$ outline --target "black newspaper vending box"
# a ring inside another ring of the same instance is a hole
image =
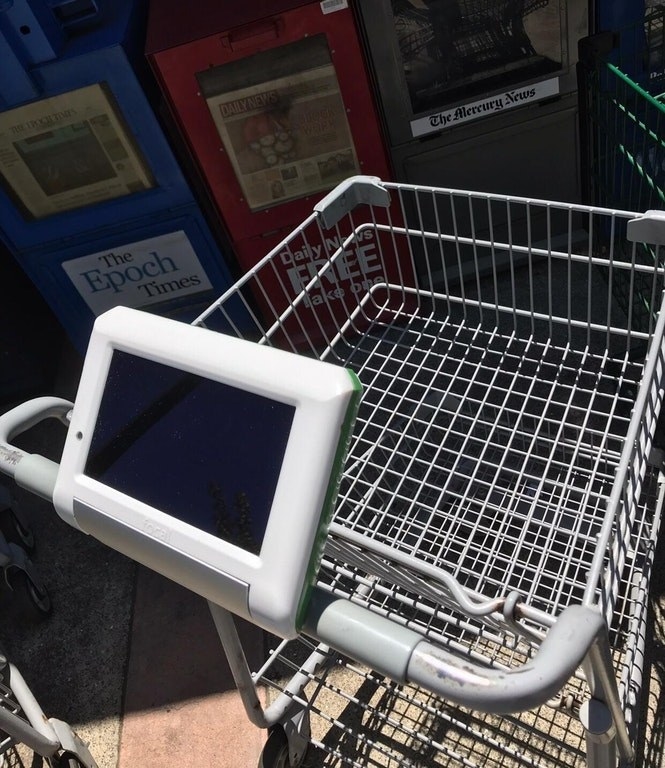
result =
[[[358,0],[356,7],[380,100],[384,128],[397,181],[469,188],[547,198],[578,199],[576,61],[578,40],[588,34],[588,0],[365,0]]]

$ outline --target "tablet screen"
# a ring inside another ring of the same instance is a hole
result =
[[[87,476],[204,532],[218,537],[254,554],[260,552],[295,413],[295,406],[116,349],[113,354],[84,469]]]

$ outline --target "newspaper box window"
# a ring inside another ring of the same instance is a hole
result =
[[[562,65],[563,35],[561,20],[562,9],[559,0],[505,0],[491,3],[468,0],[392,0],[392,11],[400,58],[413,111],[417,112],[438,107],[443,103],[482,94],[495,88],[503,88],[559,71]]]
[[[578,40],[588,33],[590,0],[368,0],[357,0],[356,6],[380,102],[396,180],[417,185],[474,188],[542,199],[579,199],[576,60]]]
[[[100,83],[53,96],[0,113],[0,177],[11,198],[28,219],[41,219],[61,212],[80,208],[153,188],[155,183],[149,168],[122,117],[108,88]]]
[[[117,307],[97,318],[87,354],[54,492],[54,505],[63,519],[114,548],[231,611],[285,637],[297,634],[308,600],[337,488],[343,460],[360,393],[357,377],[345,369],[125,307]]]
[[[390,173],[381,127],[354,13],[347,3],[323,3],[298,0],[246,0],[242,3],[204,2],[205,12],[192,14],[180,0],[161,0],[151,3],[145,50],[170,109],[174,124],[200,174],[203,189],[229,238],[240,272],[249,273],[307,217],[321,197],[344,180],[360,174],[387,179]],[[257,311],[284,305],[285,286],[310,282],[328,260],[337,268],[326,273],[325,288],[313,300],[325,302],[333,314],[343,310],[344,298],[353,299],[352,286],[384,276],[389,280],[398,270],[377,262],[376,236],[366,231],[346,244],[332,225],[325,239],[312,251],[304,241],[280,258],[273,276],[255,298]],[[325,333],[325,323],[316,320],[309,306],[301,305],[298,320],[310,334]],[[330,259],[339,247],[345,252],[341,262]]]
[[[360,169],[338,82],[325,35],[321,34],[197,73],[197,79],[248,205],[252,211],[329,189],[344,178],[359,173]]]

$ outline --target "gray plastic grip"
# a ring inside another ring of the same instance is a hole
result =
[[[52,502],[59,466],[56,462],[37,454],[26,454],[16,466],[14,473],[14,480],[18,485],[47,500]]]
[[[330,646],[398,682],[406,682],[406,672],[411,654],[422,638],[418,633],[388,620],[355,603],[335,597],[319,589],[313,589],[303,630]]]
[[[632,242],[641,242],[653,245],[665,245],[665,212],[660,210],[647,210],[642,217],[630,220],[627,224],[627,239]]]
[[[0,416],[0,441],[9,444],[15,436],[29,429],[47,418],[57,418],[68,426],[67,415],[73,407],[73,403],[64,399],[55,397],[39,397],[25,402],[17,406]]]
[[[12,477],[21,486],[52,502],[59,464],[37,454],[31,454],[11,444],[13,438],[48,418],[56,418],[66,425],[69,425],[68,417],[73,405],[70,401],[54,397],[41,397],[24,402],[0,416],[0,472]]]

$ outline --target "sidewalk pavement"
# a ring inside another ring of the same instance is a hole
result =
[[[140,567],[137,574],[135,602],[127,670],[123,718],[118,747],[118,768],[163,766],[166,760],[173,760],[175,765],[221,766],[257,766],[265,734],[250,723],[235,688],[206,603],[154,573]],[[255,665],[263,659],[263,640],[261,631],[248,625],[242,625],[243,648]]]
[[[46,714],[68,721],[88,745],[100,768],[161,768],[172,761],[180,766],[256,767],[266,735],[249,722],[237,693],[206,602],[163,577],[135,564],[74,531],[78,543],[62,529],[59,545],[41,541],[39,533],[34,562],[49,588],[53,601],[53,614],[47,619],[34,616],[26,600],[3,589],[0,594],[0,644],[21,671]],[[263,659],[263,634],[253,626],[241,625],[241,639],[251,664]],[[32,766],[31,754],[20,748],[16,768]]]

